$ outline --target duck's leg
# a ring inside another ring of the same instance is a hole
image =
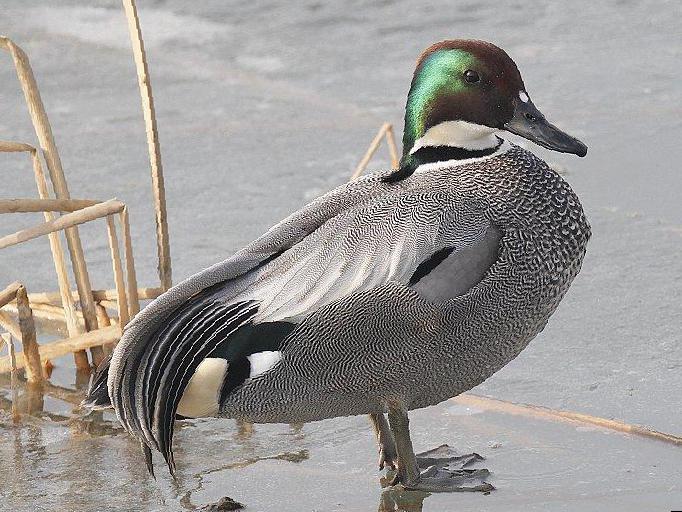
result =
[[[395,442],[396,449],[398,457],[397,462],[397,473],[391,485],[401,483],[407,488],[413,488],[420,483],[421,479],[416,457],[414,453],[409,431],[409,418],[406,410],[399,407],[390,407],[388,414],[388,418]]]
[[[461,455],[456,455],[454,451],[446,443],[434,449],[422,453],[416,454],[417,464],[420,469],[426,469],[434,465],[442,467],[455,465],[460,468],[464,468],[473,463],[485,459],[476,453]],[[370,414],[369,418],[376,436],[379,447],[379,470],[386,468],[394,470],[397,468],[397,455],[394,438],[384,414]]]
[[[376,436],[379,447],[379,469],[383,470],[385,466],[391,469],[396,469],[397,465],[397,455],[394,438],[387,421],[383,413],[379,414],[370,414],[369,418]]]
[[[458,469],[451,469],[444,457],[432,457],[436,463],[421,472],[412,445],[409,432],[409,419],[406,409],[399,407],[390,407],[388,416],[391,430],[394,438],[397,454],[397,473],[391,485],[401,484],[407,489],[420,490],[430,492],[451,492],[474,491],[489,492],[495,488],[483,480],[490,474],[487,469],[464,469],[460,461]],[[464,465],[471,462],[467,461]]]

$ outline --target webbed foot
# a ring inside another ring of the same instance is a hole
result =
[[[433,449],[417,454],[416,459],[420,472],[417,478],[410,479],[405,472],[397,471],[389,485],[399,485],[408,490],[416,490],[428,492],[491,492],[495,487],[484,480],[491,474],[488,470],[483,468],[469,468],[475,463],[485,459],[477,453],[458,455],[449,445],[445,444]]]
[[[393,485],[401,484],[406,490],[417,490],[427,492],[489,492],[494,490],[494,486],[484,481],[490,474],[487,469],[454,469],[447,467],[442,467],[432,466],[421,472],[416,480],[404,479],[407,481],[402,481],[399,471],[396,476],[397,482],[394,481]]]
[[[467,466],[484,459],[479,455],[474,453],[466,455],[457,455],[449,446],[444,445],[415,456],[409,432],[409,420],[407,410],[402,405],[398,404],[389,404],[388,420],[397,454],[397,469],[394,477],[389,481],[389,485],[394,486],[401,485],[404,489],[428,492],[490,492],[495,488],[484,480],[490,475],[488,469],[474,469]],[[376,424],[381,424],[382,416]],[[387,429],[380,427],[379,432]]]
[[[457,455],[456,451],[447,444],[444,444],[433,449],[420,453],[416,454],[417,463],[420,469],[426,469],[432,466],[443,468],[447,466],[457,469],[464,469],[476,462],[484,460],[484,457],[476,453]]]

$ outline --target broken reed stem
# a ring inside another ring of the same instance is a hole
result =
[[[53,316],[56,320],[65,321],[65,315],[63,309],[59,306],[54,305],[50,304],[32,303],[31,307],[35,315],[38,311],[45,313],[50,316]],[[80,317],[82,320],[82,314],[76,310],[76,318]],[[10,305],[9,307],[10,311],[12,309]]]
[[[111,320],[108,314],[105,306],[98,302],[96,305],[99,326],[101,330],[101,328],[108,327],[112,325]],[[105,344],[100,347],[102,351],[102,356],[105,357],[111,354],[113,350],[114,346],[113,344]],[[99,366],[100,362],[96,362],[97,366]]]
[[[399,165],[399,158],[396,144],[392,125],[388,123],[388,126],[385,135],[388,146],[391,159],[391,165],[392,169],[398,169]]]
[[[108,239],[111,252],[111,257],[117,296],[117,302],[119,314],[119,323],[122,329],[128,323],[129,317],[129,313],[127,297],[125,289],[125,284],[118,239],[117,237],[115,224],[113,215],[106,216]]]
[[[98,318],[98,322],[101,327],[106,327],[111,325],[111,320],[106,310],[105,306],[98,302],[96,305]]]
[[[15,339],[21,339],[21,331],[18,323],[15,322],[6,311],[0,310],[0,326],[10,333]]]
[[[370,144],[368,149],[357,166],[350,178],[350,182],[359,178],[362,173],[363,173],[372,157],[378,148],[390,125],[389,123],[384,123],[379,130]]]
[[[0,48],[7,50],[11,55],[33,124],[50,173],[57,199],[50,198],[37,150],[31,145],[19,142],[0,141],[0,152],[29,152],[32,158],[40,199],[0,200],[0,213],[29,212],[43,212],[46,223],[0,238],[0,249],[48,234],[59,281],[60,297],[64,310],[63,317],[49,306],[42,308],[47,316],[66,322],[70,337],[83,333],[80,327],[59,238],[57,231],[64,230],[69,247],[86,330],[97,329],[98,319],[79,235],[75,225],[106,215],[116,285],[115,294],[119,311],[119,323],[124,326],[130,317],[139,311],[139,300],[128,216],[127,211],[114,204],[113,210],[89,200],[71,200],[61,162],[47,115],[27,55],[10,39],[0,36]],[[171,287],[170,259],[164,185],[154,107],[141,33],[134,0],[123,0],[128,22],[138,76],[147,132],[157,217],[157,241],[159,256],[159,274],[162,290]],[[23,327],[31,326],[35,342],[35,329],[27,295],[24,288],[25,304],[17,302],[21,330],[27,344],[26,355],[31,356],[31,337]],[[124,278],[122,263],[113,214],[120,213],[126,265]],[[90,368],[85,352],[74,353],[78,369]],[[4,312],[0,312],[10,328],[16,331],[16,326]],[[58,218],[54,217],[53,211],[67,211],[71,213]],[[93,359],[101,359],[101,347],[93,351]],[[27,365],[29,373],[34,365],[29,359]],[[30,313],[30,325],[26,316],[26,312]],[[33,375],[29,380],[36,381]]]
[[[100,203],[101,201],[81,199],[43,199],[21,198],[15,199],[0,199],[0,214],[13,213],[44,212],[73,212]]]
[[[6,37],[0,37],[0,47],[8,50],[12,57],[19,82],[25,97],[31,119],[48,167],[57,199],[69,199],[70,195],[61,162],[47,115],[27,56],[20,47]],[[81,242],[77,228],[73,226],[66,229],[65,233],[73,267],[74,274],[81,301],[85,322],[85,326],[87,330],[97,329],[97,323],[94,302],[92,298],[90,282]]]
[[[164,291],[170,288],[172,284],[171,263],[168,226],[163,171],[155,110],[148,67],[147,63],[139,18],[134,0],[122,0],[123,5],[126,15],[138,80],[146,131],[148,150],[150,162],[154,200],[157,240],[158,270],[161,287]]]
[[[58,292],[37,292],[35,293],[30,293],[29,298],[32,303],[43,303],[50,304],[58,302],[60,297]],[[139,299],[144,300],[155,299],[164,291],[160,288],[152,287],[150,288],[137,288],[137,294]],[[92,292],[93,296],[97,302],[116,300],[117,296],[115,289],[111,289],[107,290],[93,290]],[[74,300],[78,300],[78,293],[75,291],[71,293]]]
[[[65,326],[66,322],[64,311],[62,307],[57,305],[41,303],[33,303],[31,305],[34,317],[38,319],[57,322]],[[11,304],[6,305],[1,312],[16,314],[18,310],[15,304]],[[82,314],[80,311],[76,311],[76,318],[80,321],[82,321]],[[30,295],[29,297],[29,303],[30,301]]]
[[[119,201],[113,199],[58,217],[53,220],[0,238],[0,249],[18,244],[57,231],[62,230],[119,212],[123,209],[124,204]],[[84,297],[79,293],[82,303]],[[91,290],[88,295],[92,298]]]
[[[138,294],[138,287],[133,252],[128,212],[127,207],[124,207],[120,214],[120,219],[124,248],[126,271],[126,287],[129,309],[129,319],[134,318],[140,310],[140,306]]]
[[[657,431],[641,426],[570,411],[558,410],[530,404],[520,404],[473,394],[464,394],[452,399],[460,404],[503,413],[527,416],[532,418],[559,421],[564,421],[591,425],[611,430],[647,438],[682,447],[682,437]]]
[[[31,309],[29,305],[26,289],[21,285],[16,293],[16,297],[19,323],[21,334],[22,352],[25,365],[27,381],[31,384],[40,385],[43,380],[42,370],[36,335],[35,326]]]
[[[116,300],[105,300],[107,299],[99,301],[101,302],[98,303],[106,309],[110,309],[114,311],[117,311],[118,306]]]
[[[18,396],[17,373],[16,359],[14,346],[11,333],[2,333],[0,336],[7,347],[9,360],[10,358],[11,370],[10,384],[11,392],[11,409],[13,420],[17,424],[20,420],[20,416],[17,405],[18,405]]]
[[[22,331],[21,326],[12,320],[6,312],[0,310],[0,325],[11,335],[18,339],[22,339]],[[20,283],[15,281],[0,292],[0,307],[7,305],[10,302],[16,300],[18,291],[23,287]],[[13,360],[13,368],[17,368],[15,363]]]
[[[92,347],[115,342],[119,340],[122,333],[119,325],[105,327],[71,338],[62,339],[54,342],[37,346],[40,356],[43,361],[55,359],[64,355],[78,351],[88,349]],[[5,373],[11,370],[11,366],[8,357],[0,357],[0,373]],[[18,368],[24,367],[24,362],[22,358],[18,358],[16,363]]]
[[[22,285],[16,281],[9,285],[4,289],[0,293],[0,307],[1,307],[12,301],[16,298],[16,294],[18,290]]]
[[[35,148],[29,144],[13,141],[8,141],[0,140],[0,152],[30,152],[35,151]],[[2,42],[0,37],[0,46],[2,46]]]
[[[12,335],[9,333],[2,333],[0,336],[3,340],[6,346],[8,351],[8,355],[12,372],[16,371],[17,367],[16,364],[16,360],[14,346],[12,339]]]
[[[31,302],[31,306],[34,318],[51,322],[55,322],[62,326],[66,326],[64,312],[61,307],[52,304]],[[0,326],[11,332],[10,327],[13,322],[9,314],[17,314],[17,309],[15,304],[9,303],[0,312]],[[111,301],[103,300],[98,303],[115,311],[119,311],[117,301],[113,300]],[[78,319],[82,321],[82,312],[76,311]]]

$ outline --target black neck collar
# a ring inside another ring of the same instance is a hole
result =
[[[384,181],[390,183],[400,181],[410,176],[420,165],[451,160],[461,160],[473,158],[479,158],[491,155],[497,151],[503,143],[503,139],[497,137],[498,141],[497,145],[492,147],[479,150],[471,150],[463,148],[451,146],[423,146],[413,153],[402,159],[400,168],[384,178]]]

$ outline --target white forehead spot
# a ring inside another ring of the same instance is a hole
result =
[[[519,93],[519,97],[522,102],[527,103],[529,100],[529,98],[525,91],[520,91]]]

